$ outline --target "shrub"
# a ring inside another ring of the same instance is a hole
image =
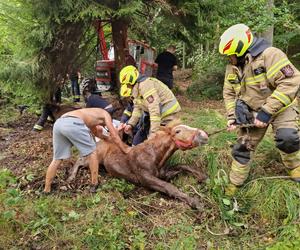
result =
[[[195,54],[190,60],[195,62],[193,72],[193,83],[188,87],[187,92],[188,96],[193,100],[197,100],[205,98],[214,99],[222,99],[222,88],[224,79],[225,67],[225,62],[215,51],[211,52],[203,52],[203,50],[198,50]]]

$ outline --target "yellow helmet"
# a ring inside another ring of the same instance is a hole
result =
[[[131,96],[132,90],[131,88],[128,88],[126,84],[123,84],[120,89],[120,96],[123,97],[127,97]]]
[[[131,65],[124,67],[120,72],[120,82],[123,86],[123,84],[128,84],[133,85],[135,84],[137,79],[139,75],[139,73],[137,68]]]
[[[220,39],[219,50],[220,53],[227,56],[232,55],[236,55],[239,57],[244,55],[247,50],[250,46],[253,40],[253,35],[251,32],[249,27],[243,24],[237,24],[228,28],[222,35]]]

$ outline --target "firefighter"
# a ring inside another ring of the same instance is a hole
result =
[[[228,56],[230,62],[226,69],[223,93],[227,114],[228,123],[227,124],[229,132],[234,130],[237,125],[253,123],[255,127],[239,129],[237,142],[233,147],[232,154],[233,160],[230,173],[230,185],[226,188],[227,195],[233,195],[239,186],[243,184],[247,178],[250,170],[250,166],[251,152],[254,151],[266,132],[269,125],[272,125],[275,138],[276,146],[279,150],[283,162],[293,180],[300,181],[300,169],[299,130],[297,122],[298,112],[296,108],[297,102],[297,94],[300,83],[300,73],[289,60],[286,55],[279,49],[271,46],[266,40],[254,36],[249,28],[243,24],[236,24],[227,29],[220,38],[219,51],[222,55]]]
[[[134,146],[135,146],[141,143],[147,139],[149,133],[150,125],[150,117],[148,112],[143,112],[142,116],[140,117],[139,121],[136,126],[132,129],[132,134],[133,137],[131,142],[128,143]],[[134,105],[132,100],[129,100],[129,102],[126,108],[123,112],[120,122],[119,128],[117,129],[121,130],[125,127],[130,118],[131,118],[133,109],[134,109]],[[127,92],[127,88],[124,84],[121,89],[121,95],[121,96],[125,96],[122,93],[123,91]],[[125,141],[128,140],[125,133],[125,138],[123,138]]]
[[[129,134],[132,130],[132,128],[136,126],[142,115],[144,111],[149,113],[150,117],[150,124],[149,137],[153,133],[159,130],[160,125],[164,125],[178,117],[178,113],[181,109],[181,108],[176,98],[170,89],[164,84],[160,81],[154,78],[140,75],[136,67],[130,65],[123,68],[120,73],[120,82],[122,85],[121,90],[121,96],[130,96],[133,98],[134,108],[132,112],[132,116],[124,127],[124,132]]]

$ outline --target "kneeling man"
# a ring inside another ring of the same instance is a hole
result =
[[[117,132],[113,126],[111,117],[107,111],[99,108],[85,108],[66,113],[55,122],[53,129],[53,159],[47,170],[44,192],[48,194],[51,190],[51,184],[56,174],[58,168],[63,160],[71,157],[71,148],[73,144],[79,151],[81,157],[87,156],[91,173],[91,185],[92,183],[91,191],[95,191],[98,184],[98,162],[96,150],[96,143],[93,136],[101,137],[102,133],[102,127],[106,126],[108,129],[112,138],[124,153],[126,153],[131,149],[124,144],[123,144]]]

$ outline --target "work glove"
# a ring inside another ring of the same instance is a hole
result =
[[[236,120],[236,124],[240,125],[243,124],[249,124],[253,123],[253,118],[254,118],[252,113],[250,110],[249,106],[243,101],[239,99],[236,102],[235,112]]]
[[[260,110],[257,114],[256,119],[264,123],[269,123],[270,119],[271,121],[272,115],[263,110]]]
[[[259,128],[264,128],[268,126],[269,122],[270,121],[272,116],[268,113],[262,110],[260,111],[259,111],[254,121],[255,126]]]

